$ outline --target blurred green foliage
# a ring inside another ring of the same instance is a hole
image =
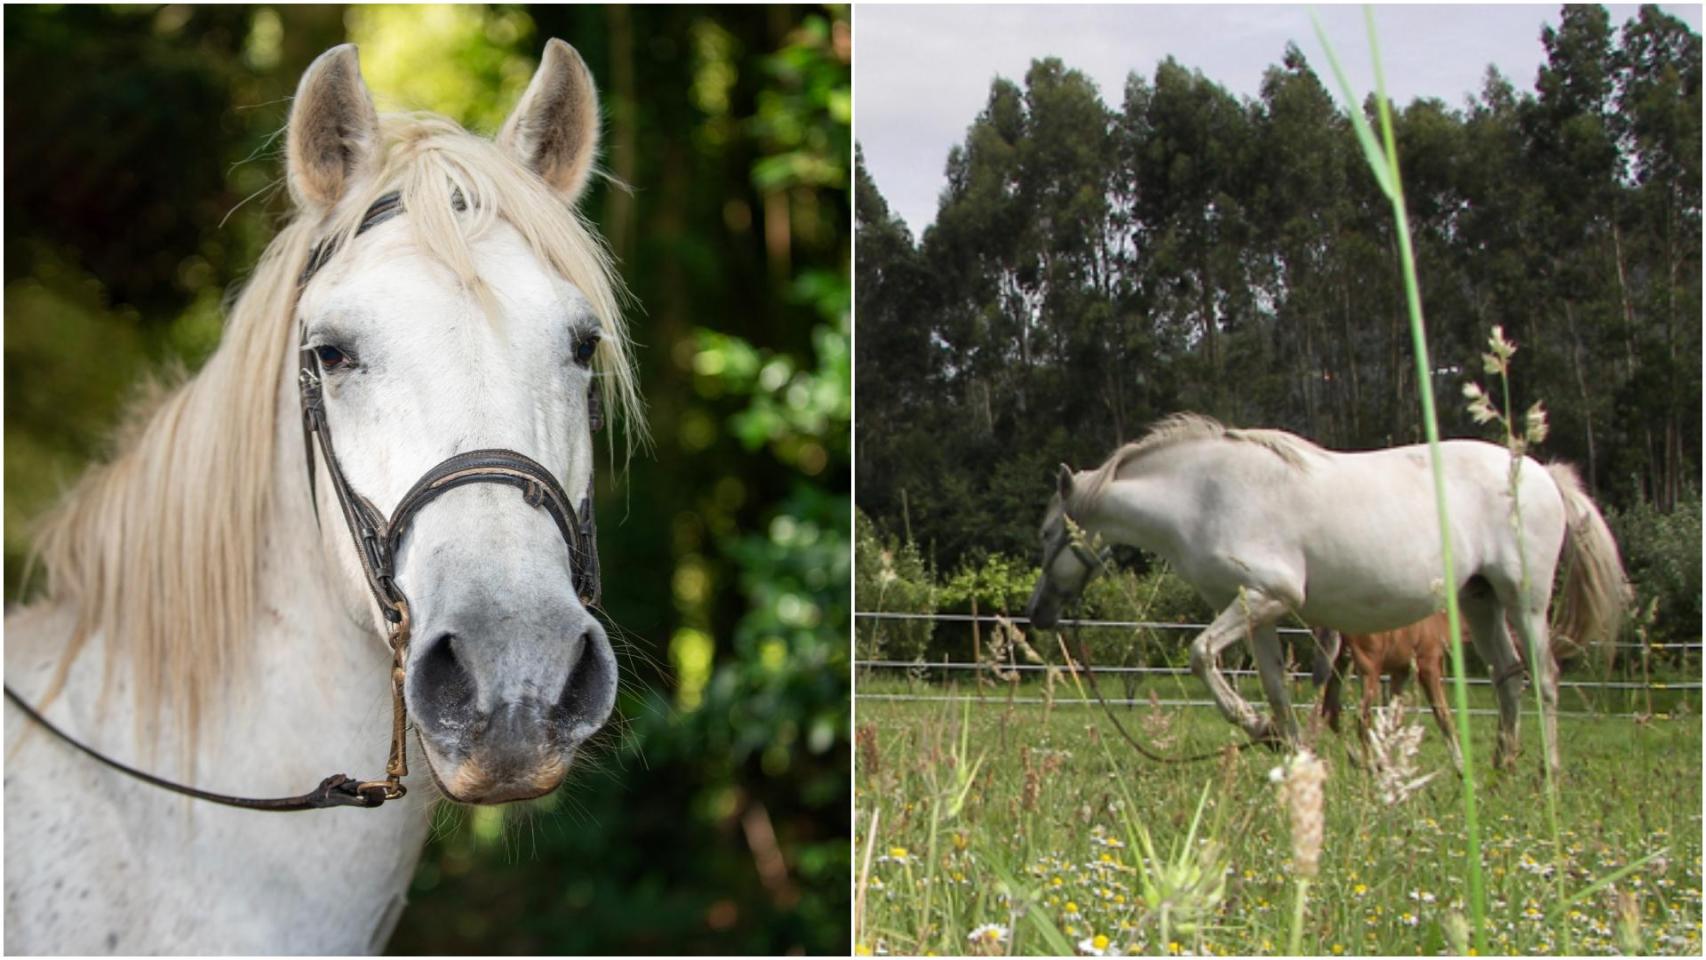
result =
[[[599,484],[606,606],[623,650],[622,723],[563,792],[519,809],[445,810],[390,948],[397,953],[844,953],[848,942],[849,314],[850,21],[847,7],[329,6],[6,8],[5,493],[7,597],[18,598],[28,525],[105,445],[140,380],[180,366],[193,371],[218,342],[222,300],[239,285],[289,209],[281,184],[281,132],[299,73],[327,46],[354,41],[380,109],[434,109],[488,135],[502,123],[552,35],[576,45],[602,89],[607,173],[582,202],[615,251],[638,306],[630,312],[656,448]]]
[[[1643,611],[1650,602],[1658,605],[1648,639],[1659,643],[1692,643],[1700,640],[1702,620],[1702,502],[1697,498],[1681,501],[1668,513],[1642,500],[1625,509],[1608,511],[1607,520],[1617,540],[1636,595],[1635,609]]]
[[[862,511],[855,513],[855,593],[862,612],[933,614],[936,610],[938,589],[933,573],[914,544],[896,537],[882,537]],[[856,623],[855,652],[858,659],[912,661],[921,658],[929,646],[936,624],[931,620],[893,620],[866,618]]]

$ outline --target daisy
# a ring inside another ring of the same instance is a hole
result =
[[[1098,934],[1078,941],[1077,946],[1080,955],[1102,957],[1116,957],[1122,955],[1118,944],[1111,941],[1106,935]]]
[[[974,947],[989,954],[993,954],[996,948],[1004,945],[1009,941],[1010,931],[1006,926],[993,923],[985,923],[973,929],[968,935],[967,939]]]

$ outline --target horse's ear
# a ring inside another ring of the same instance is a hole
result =
[[[517,105],[497,136],[498,145],[537,173],[555,191],[571,204],[581,195],[592,172],[598,148],[600,122],[598,96],[590,72],[579,54],[567,42],[554,38],[547,42],[539,67]]]
[[[356,45],[343,43],[319,56],[303,74],[291,110],[286,144],[288,185],[297,206],[322,214],[337,203],[359,183],[378,171],[381,150],[378,116],[361,76]]]
[[[1059,495],[1064,503],[1071,499],[1075,487],[1074,474],[1070,467],[1063,463],[1059,467],[1058,480]]]

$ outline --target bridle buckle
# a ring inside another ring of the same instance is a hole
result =
[[[380,803],[400,799],[406,795],[406,789],[401,782],[388,779],[375,781],[364,781],[355,785],[355,792],[376,806]]]

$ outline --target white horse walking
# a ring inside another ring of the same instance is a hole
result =
[[[298,792],[335,770],[376,771],[394,720],[402,742],[402,693],[431,778],[403,778],[399,755],[387,781],[345,786],[341,802],[382,808],[263,814],[184,798],[98,763],[6,706],[5,945],[7,953],[357,953],[385,946],[428,831],[432,788],[462,802],[495,803],[541,795],[561,783],[578,749],[610,716],[618,678],[609,640],[591,610],[598,592],[590,503],[562,491],[590,491],[600,407],[634,415],[638,400],[614,276],[602,245],[573,209],[593,169],[599,130],[597,95],[584,62],[556,39],[495,144],[434,115],[377,115],[350,45],[324,53],[302,77],[289,122],[287,180],[298,214],[271,244],[232,311],[224,342],[199,373],[141,416],[113,461],[90,471],[48,522],[38,542],[47,595],[6,620],[6,686],[69,735],[116,760],[204,791],[269,796]]]
[[[1058,621],[1063,604],[1077,597],[1100,564],[1070,533],[1066,518],[1109,543],[1133,545],[1161,556],[1220,613],[1191,645],[1192,668],[1207,684],[1222,714],[1259,741],[1296,739],[1277,621],[1290,612],[1312,625],[1358,634],[1391,630],[1427,617],[1442,604],[1442,553],[1428,449],[1421,445],[1357,453],[1331,452],[1283,431],[1229,429],[1206,417],[1180,413],[1161,422],[1144,439],[1122,447],[1097,470],[1075,474],[1063,465],[1042,529],[1043,569],[1027,609],[1033,624],[1048,629]],[[1611,531],[1570,467],[1524,459],[1519,476],[1520,524],[1514,524],[1509,451],[1474,439],[1442,442],[1458,597],[1476,647],[1493,671],[1501,721],[1496,763],[1509,766],[1515,760],[1522,668],[1505,623],[1512,623],[1526,648],[1548,650],[1547,613],[1559,554],[1566,560],[1561,635],[1582,646],[1615,636],[1629,594]],[[1273,718],[1265,721],[1227,682],[1218,665],[1222,650],[1249,636]],[[1551,656],[1534,658],[1551,748],[1545,762],[1557,769],[1556,678]]]

